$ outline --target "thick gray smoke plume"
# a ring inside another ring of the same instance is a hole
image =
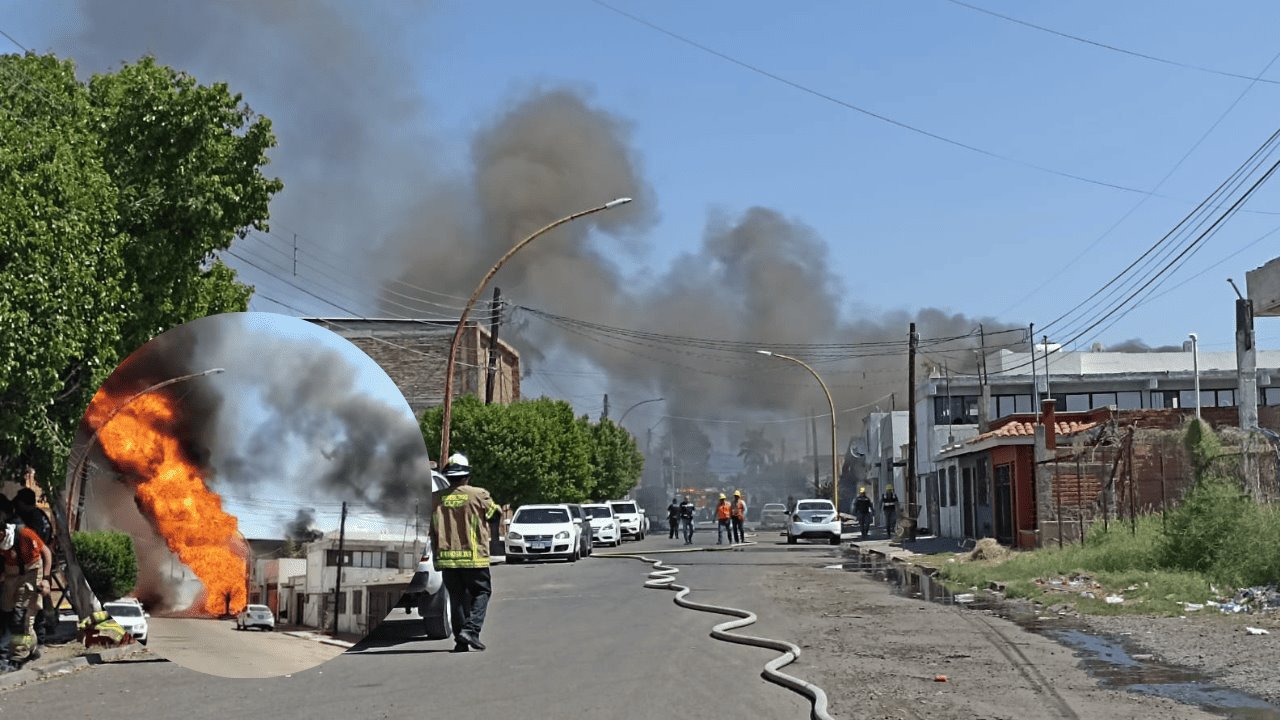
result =
[[[577,90],[554,88],[526,93],[475,134],[466,171],[443,172],[428,135],[429,114],[409,81],[408,18],[423,19],[422,4],[412,4],[395,17],[389,5],[357,6],[315,0],[176,2],[129,0],[107,4],[78,1],[83,23],[54,46],[90,69],[102,69],[148,52],[207,81],[226,80],[272,120],[280,141],[269,170],[285,180],[285,190],[272,206],[278,236],[300,228],[309,243],[350,258],[351,279],[369,256],[382,283],[349,283],[345,293],[365,302],[357,309],[395,316],[433,317],[455,314],[458,301],[427,295],[413,286],[466,297],[482,273],[517,240],[553,219],[623,196],[636,198],[633,204],[572,223],[541,239],[505,269],[494,283],[516,302],[583,320],[659,333],[761,344],[905,341],[909,321],[917,320],[922,337],[965,334],[978,320],[940,310],[891,311],[857,302],[857,278],[836,277],[828,268],[833,247],[798,220],[772,208],[714,213],[700,237],[683,238],[687,251],[667,266],[628,274],[618,261],[641,259],[660,205],[631,143],[629,124]],[[666,414],[757,421],[824,412],[824,399],[806,373],[792,365],[749,354],[698,350],[663,341],[639,346],[589,332],[577,333],[517,311],[501,331],[520,349],[526,371],[560,368],[585,360],[607,374],[606,390],[621,402],[664,396]],[[862,358],[818,364],[843,409],[876,404],[905,408],[905,359],[866,352]],[[703,424],[720,447],[735,448],[747,425]],[[879,238],[843,238],[835,251],[874,257]],[[771,435],[790,433],[790,447],[804,448],[804,422],[769,425]],[[248,477],[263,471],[260,453],[246,452],[242,468],[228,466],[226,475]],[[947,346],[953,368],[973,360],[961,347],[976,347],[976,341]],[[343,477],[370,470],[348,455],[334,466]],[[842,435],[851,436],[867,408],[841,415]],[[389,447],[382,464],[395,470],[397,451]],[[380,255],[365,250],[380,243]]]
[[[304,543],[316,541],[323,536],[322,532],[314,528],[315,514],[313,510],[304,508],[298,510],[294,518],[285,526],[285,537],[297,543]]]

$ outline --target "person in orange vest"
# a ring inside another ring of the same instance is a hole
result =
[[[734,498],[731,504],[730,513],[733,543],[741,543],[745,542],[744,523],[746,512],[746,505],[742,498],[742,494],[740,490],[734,490]]]
[[[723,536],[728,535],[731,544],[732,542],[731,517],[730,506],[725,495],[723,493],[719,495],[719,501],[717,506],[715,515],[717,522],[717,545],[723,544]]]

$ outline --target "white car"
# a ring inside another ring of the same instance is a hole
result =
[[[839,545],[841,541],[841,524],[833,504],[830,500],[814,498],[798,501],[788,526],[786,535],[788,544],[794,544],[800,539],[828,539],[831,545]]]
[[[149,629],[148,619],[150,615],[144,609],[140,601],[130,598],[104,603],[102,608],[137,641],[143,645],[147,644]]]
[[[645,536],[647,527],[647,521],[637,503],[631,500],[621,500],[608,502],[617,519],[621,530],[623,540],[629,538],[639,540],[643,540]]]
[[[563,505],[542,504],[521,506],[515,513],[508,527],[506,538],[506,558],[508,563],[519,563],[530,559],[560,557],[575,563],[579,558],[580,552],[576,527],[569,509]]]
[[[236,616],[236,630],[244,630],[255,628],[259,628],[269,631],[275,631],[275,619],[272,610],[267,605],[250,604]]]
[[[593,541],[612,547],[618,547],[622,541],[620,525],[610,505],[604,504],[590,504],[582,506],[584,511],[590,516],[593,530]]]
[[[448,639],[452,633],[448,593],[443,584],[443,574],[434,567],[431,546],[429,542],[424,549],[412,578],[397,606],[409,614],[415,607],[424,624],[424,631],[427,638],[433,640]]]
[[[759,527],[763,529],[785,528],[788,523],[787,507],[781,503],[768,503],[763,506],[761,512]]]

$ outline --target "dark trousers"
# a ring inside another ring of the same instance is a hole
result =
[[[893,535],[896,523],[896,509],[887,509],[884,511],[885,519],[885,529],[887,534],[891,536]]]
[[[871,525],[872,518],[870,513],[862,513],[858,515],[861,537],[864,539],[867,537],[869,529]]]
[[[694,522],[692,518],[682,518],[682,523],[683,533],[686,544],[692,544],[694,531]]]
[[[717,535],[717,544],[722,544],[722,539],[727,535],[730,543],[733,543],[733,533],[729,519],[718,520]]]
[[[472,568],[460,569],[444,568],[442,572],[444,584],[449,594],[452,630],[456,642],[460,632],[464,630],[469,631],[478,637],[482,629],[491,592],[491,577],[489,568]]]
[[[678,518],[669,518],[669,526],[670,530],[669,539],[673,539],[677,537],[679,522]]]
[[[731,520],[733,540],[734,543],[741,543],[745,542],[745,538],[743,522],[743,518],[732,518]]]

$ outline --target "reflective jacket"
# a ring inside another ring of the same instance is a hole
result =
[[[447,490],[441,495],[434,511],[431,532],[437,567],[444,569],[486,568],[490,566],[489,547],[491,539],[488,521],[500,512],[500,508],[492,499],[487,490],[467,485],[458,485]]]
[[[896,494],[884,493],[881,498],[881,507],[884,512],[896,512],[898,501]]]
[[[730,504],[730,513],[731,517],[738,520],[742,520],[745,518],[746,508],[745,504],[739,497]]]
[[[731,510],[730,505],[726,502],[721,502],[716,509],[716,520],[728,520],[731,516]]]

